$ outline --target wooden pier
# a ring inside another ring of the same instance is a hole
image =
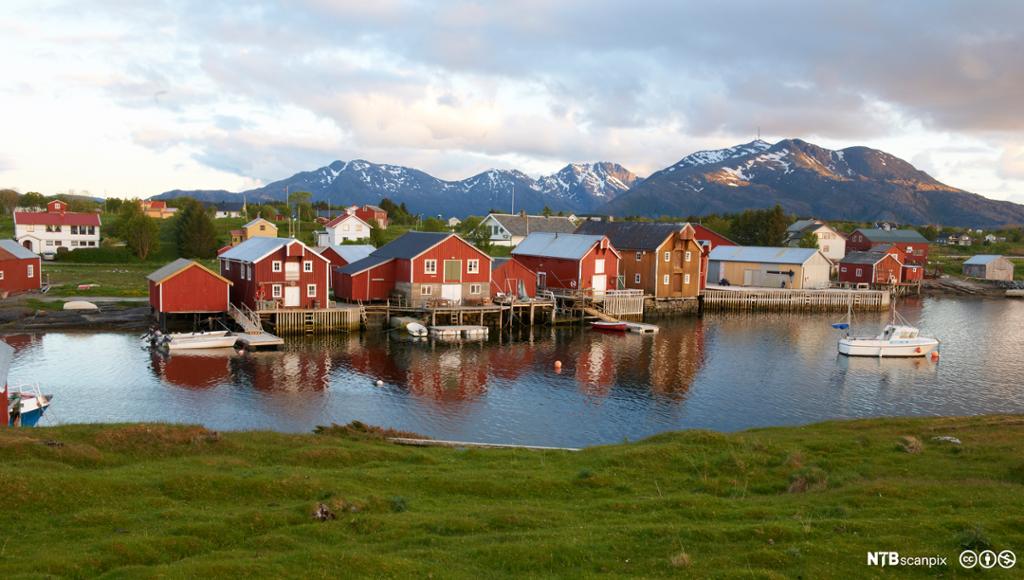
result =
[[[886,310],[889,306],[891,297],[889,292],[884,290],[859,290],[837,289],[804,290],[737,287],[710,287],[705,290],[703,301],[703,308],[708,311],[723,310],[807,311],[841,311],[851,307],[856,310]]]
[[[360,305],[353,305],[360,313],[361,323],[366,326],[378,320],[386,327],[391,317],[396,316],[415,318],[428,326],[462,326],[471,325],[501,328],[510,328],[517,325],[529,326],[552,323],[554,318],[555,301],[543,298],[528,300],[515,300],[506,302],[472,305],[438,303],[419,306],[411,306],[398,301],[389,301],[385,303]]]
[[[243,329],[243,333],[238,334],[238,342],[242,343],[246,349],[271,348],[279,346],[285,343],[283,339],[264,330],[260,317],[253,311],[243,304],[238,306],[229,303],[229,314],[239,326]]]
[[[308,334],[330,333],[342,331],[356,330],[360,327],[361,311],[358,306],[343,305],[317,309],[270,309],[258,311],[259,317],[273,326],[275,332],[287,334],[303,333]]]
[[[244,333],[237,335],[238,342],[242,343],[245,348],[250,349],[271,348],[279,346],[284,344],[284,339],[265,331],[257,334]]]

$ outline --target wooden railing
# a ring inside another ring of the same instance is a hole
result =
[[[739,288],[721,289],[709,288],[704,291],[703,307],[708,310],[776,310],[841,311],[850,307],[860,310],[884,310],[890,305],[890,292],[883,290],[856,290],[834,289],[809,290],[751,288]]]
[[[609,290],[604,292],[604,297],[602,309],[605,313],[615,317],[642,315],[644,307],[644,294],[643,290],[637,289],[626,289],[622,290]]]
[[[263,331],[262,322],[259,316],[243,303],[238,306],[229,303],[229,313],[234,320],[241,326],[246,333],[251,334],[261,334]]]

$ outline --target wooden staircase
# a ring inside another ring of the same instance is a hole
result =
[[[264,330],[262,326],[262,322],[258,315],[244,304],[238,307],[233,304],[229,304],[229,314],[235,321],[247,334],[256,335],[262,334]]]

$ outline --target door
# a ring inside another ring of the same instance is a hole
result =
[[[462,282],[462,264],[461,260],[444,260],[444,283],[453,282]]]
[[[462,284],[443,284],[441,294],[443,299],[451,301],[452,304],[457,304],[461,303],[462,293]]]
[[[298,307],[300,304],[300,288],[297,286],[289,286],[284,288],[284,307]]]
[[[672,279],[671,290],[672,294],[676,296],[681,296],[683,293],[683,274],[679,273],[672,275]]]
[[[537,287],[540,291],[546,289],[546,272],[537,272]]]
[[[744,269],[744,277],[743,286],[753,286],[753,277],[754,271],[750,269]]]
[[[594,275],[592,278],[592,286],[595,294],[599,292],[602,293],[607,289],[607,276],[603,274],[598,275]]]

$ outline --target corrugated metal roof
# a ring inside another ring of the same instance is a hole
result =
[[[709,261],[768,263],[803,264],[818,253],[818,249],[806,248],[739,246],[717,246],[710,252]]]
[[[583,257],[593,246],[601,241],[605,236],[599,235],[548,233],[540,232],[530,234],[512,251],[512,255],[525,255],[577,260]]]
[[[319,253],[327,249],[332,249],[343,259],[348,263],[352,263],[365,258],[377,250],[374,246],[365,244],[354,244],[352,245],[334,245],[316,248]]]
[[[872,265],[883,259],[888,254],[880,252],[872,252],[857,251],[846,254],[840,261],[841,264],[855,264]]]
[[[411,231],[376,250],[372,255],[393,258],[411,259],[454,234],[443,232],[423,232]]]
[[[575,223],[567,217],[559,216],[541,216],[514,214],[489,214],[492,218],[499,222],[511,235],[520,236],[525,236],[535,232],[560,233],[573,233],[576,229]]]
[[[383,264],[393,259],[393,257],[372,254],[367,257],[339,268],[334,270],[344,274],[354,275],[381,264]]]
[[[262,237],[255,237],[247,240],[220,255],[218,258],[236,260],[246,262],[256,262],[285,245],[295,242],[300,244],[302,243],[292,238]],[[320,256],[323,260],[327,259]],[[303,244],[304,247],[309,248]]]
[[[5,239],[0,241],[0,248],[11,254],[18,259],[26,259],[39,258],[36,254],[30,250],[22,246],[14,240]]]
[[[922,243],[928,243],[928,240],[915,230],[907,229],[895,229],[891,230],[877,229],[858,229],[858,231],[868,239],[875,242],[899,242]]]
[[[191,260],[183,258],[179,258],[165,265],[148,275],[146,279],[156,282],[163,280],[169,276],[178,272],[190,266],[194,262]]]
[[[1002,257],[1001,255],[975,255],[970,258],[963,263],[966,265],[985,265],[990,263]]]
[[[614,247],[620,250],[640,250],[651,251],[655,250],[670,236],[681,231],[684,226],[680,224],[643,222],[606,222],[586,221],[575,232],[579,234],[607,236]]]

